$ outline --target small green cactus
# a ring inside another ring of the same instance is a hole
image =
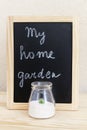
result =
[[[40,104],[44,104],[45,102],[43,98],[40,98],[39,101]]]

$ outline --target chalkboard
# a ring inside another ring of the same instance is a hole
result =
[[[13,35],[12,39],[13,49],[13,77],[13,103],[17,105],[21,104],[25,104],[28,103],[29,98],[31,91],[31,82],[36,81],[51,81],[53,84],[53,90],[52,88],[53,93],[56,103],[62,105],[62,104],[71,105],[73,102],[72,94],[73,90],[73,81],[72,77],[73,73],[73,52],[74,54],[73,45],[73,21],[40,21],[23,21],[19,20],[21,21],[13,21],[12,24]]]

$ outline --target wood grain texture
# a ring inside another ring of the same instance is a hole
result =
[[[79,110],[77,111],[56,111],[56,115],[54,117],[47,119],[35,119],[28,116],[28,114],[27,110],[8,110],[6,106],[6,95],[5,93],[1,93],[0,96],[0,130],[31,130],[45,130],[43,129],[48,130],[87,130],[87,100],[86,102],[87,98],[87,93],[83,94],[80,94],[80,101]]]

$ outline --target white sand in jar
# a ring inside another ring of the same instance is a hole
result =
[[[54,115],[55,113],[55,108],[53,103],[47,102],[46,102],[42,104],[37,101],[31,101],[29,104],[29,113],[28,114],[33,117],[38,118],[48,118]]]

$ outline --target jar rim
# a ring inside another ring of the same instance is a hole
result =
[[[46,81],[35,81],[31,83],[32,88],[41,87],[51,88],[52,86],[52,82]]]

